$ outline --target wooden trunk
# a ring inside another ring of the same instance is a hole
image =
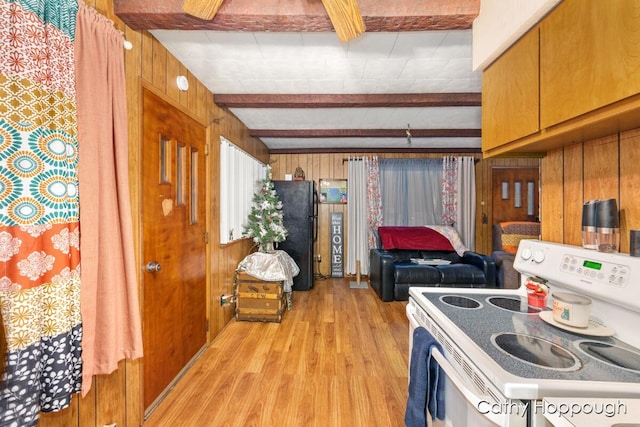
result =
[[[264,281],[253,277],[243,272],[236,272],[234,287],[234,293],[236,304],[236,309],[235,314],[238,321],[244,321],[281,322],[285,309],[286,304],[283,289],[283,281]]]

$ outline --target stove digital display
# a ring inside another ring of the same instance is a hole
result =
[[[597,270],[601,270],[602,266],[602,264],[597,262],[586,260],[583,263],[583,267],[592,269]]]

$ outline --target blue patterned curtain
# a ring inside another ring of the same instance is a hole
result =
[[[68,407],[72,395],[81,389],[81,334],[79,260],[79,212],[77,175],[78,157],[74,63],[74,34],[78,6],[76,0],[0,1],[0,96],[0,308],[4,320],[7,344],[6,369],[0,385],[0,426],[33,426],[37,424],[40,411],[55,411]]]

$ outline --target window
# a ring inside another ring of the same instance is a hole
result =
[[[396,158],[392,159],[379,159],[381,196],[382,200],[384,225],[399,226],[441,224],[442,218],[442,159],[409,159]]]
[[[246,221],[250,212],[254,193],[261,187],[262,181],[266,175],[266,166],[236,146],[221,135],[220,143],[220,243],[225,244],[241,238],[243,229],[243,225]]]

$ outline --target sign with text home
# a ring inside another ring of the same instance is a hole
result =
[[[343,212],[331,212],[330,217],[331,243],[331,277],[343,277]]]

